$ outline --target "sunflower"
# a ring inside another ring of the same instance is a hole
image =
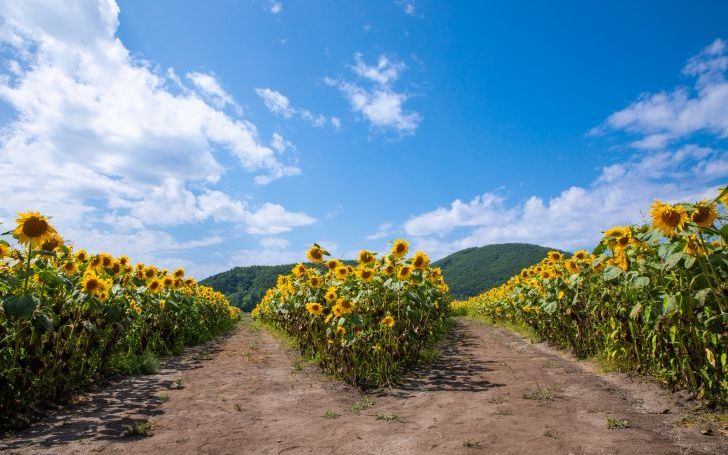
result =
[[[337,267],[335,271],[336,277],[340,279],[344,279],[349,275],[350,271],[348,267],[342,265],[342,266]]]
[[[314,244],[307,252],[306,255],[309,261],[316,263],[322,263],[324,256],[324,252],[319,246]]]
[[[48,251],[52,251],[61,246],[64,242],[63,238],[57,233],[55,233],[48,236],[43,242],[41,246],[41,250]]]
[[[395,266],[391,263],[389,263],[385,266],[384,271],[385,274],[390,276],[394,274],[396,269]]]
[[[705,228],[710,227],[718,216],[717,208],[715,204],[702,201],[695,205],[695,208],[690,215],[691,221],[701,227]]]
[[[556,251],[549,251],[547,254],[549,260],[553,263],[558,261],[562,259],[564,257],[563,256],[560,252]]]
[[[130,262],[130,258],[126,255],[122,255],[118,260],[120,264],[122,267],[126,267]]]
[[[313,302],[315,303],[307,303],[305,306],[309,314],[318,315],[322,313],[323,308],[321,304],[317,303]]]
[[[163,286],[162,282],[158,279],[154,279],[150,280],[147,284],[147,288],[150,292],[155,293],[157,293],[161,291]]]
[[[429,266],[430,260],[426,253],[417,250],[412,261],[412,265],[415,269],[419,269],[421,270],[426,268]]]
[[[3,243],[0,243],[0,259],[9,255],[11,250],[9,246]]]
[[[75,273],[78,269],[76,264],[74,261],[68,260],[70,261],[65,262],[62,267],[64,273],[68,275],[71,275]]]
[[[334,313],[332,312],[327,315],[324,321],[324,323],[328,324],[334,316]]]
[[[78,262],[86,262],[88,258],[88,256],[87,252],[83,249],[82,249],[75,253],[75,257]]]
[[[412,270],[410,266],[406,265],[400,268],[398,272],[398,277],[403,280],[407,279],[410,275]]]
[[[325,296],[326,301],[335,301],[337,298],[337,288],[332,286],[327,289]]]
[[[565,266],[566,264],[566,268],[570,273],[574,274],[579,272],[580,268],[578,264],[575,260],[571,259],[567,261],[566,260]]]
[[[157,275],[157,270],[153,266],[149,266],[144,268],[144,277],[148,280],[154,279]]]
[[[343,336],[346,334],[346,330],[344,326],[341,325],[337,326],[337,327],[335,331],[337,335]]]
[[[372,269],[366,268],[360,268],[357,270],[357,274],[360,279],[365,282],[369,282],[373,279],[374,275],[374,271]]]
[[[393,242],[393,245],[391,251],[392,254],[397,257],[400,258],[405,256],[409,250],[409,245],[407,241],[400,239],[398,239]]]
[[[301,277],[305,275],[306,271],[306,267],[302,264],[298,263],[293,267],[292,272],[296,277]]]
[[[181,268],[176,269],[173,274],[174,278],[178,279],[182,279],[185,275],[185,271],[184,268],[180,267]]]
[[[361,250],[358,255],[358,261],[362,264],[370,264],[374,262],[376,258],[375,259],[375,254],[369,251],[365,250]]]
[[[701,243],[696,235],[689,235],[685,240],[686,243],[684,249],[685,254],[695,257],[700,256],[704,256],[707,254],[705,249]]]
[[[100,253],[99,255],[100,259],[100,263],[102,267],[106,268],[110,268],[113,262],[113,258],[110,254],[106,253]]]
[[[343,316],[352,312],[353,312],[355,307],[353,303],[350,301],[341,298],[337,300],[337,304],[332,309],[333,313],[338,317]]]
[[[589,254],[586,250],[578,250],[574,253],[573,257],[577,260],[584,260],[588,258]]]
[[[108,286],[108,282],[98,277],[95,272],[91,271],[84,274],[81,282],[83,291],[87,294],[91,295],[95,294],[99,294],[105,291]]]
[[[122,271],[123,267],[121,263],[119,261],[115,260],[114,260],[109,268],[110,272],[114,275],[118,274]]]
[[[162,283],[165,288],[172,288],[174,285],[174,278],[170,276],[166,276],[162,279]]]
[[[321,279],[318,275],[314,275],[310,277],[308,282],[309,282],[310,287],[315,288],[319,288],[323,283]]]
[[[22,244],[29,245],[32,241],[41,244],[57,232],[49,222],[47,218],[38,212],[30,212],[19,213],[16,222],[17,226],[13,233],[14,237]]]
[[[388,328],[394,327],[395,323],[395,318],[388,314],[380,321],[381,325],[382,325]]]
[[[658,200],[655,200],[651,206],[651,213],[653,224],[656,228],[662,232],[665,236],[670,237],[674,236],[678,231],[682,230],[684,224],[687,219],[687,213],[683,207],[676,205],[671,205]]]
[[[336,259],[331,259],[327,261],[326,262],[326,266],[328,270],[333,272],[334,271],[341,265],[340,261]]]

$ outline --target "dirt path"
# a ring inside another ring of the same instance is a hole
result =
[[[357,390],[328,379],[309,366],[302,365],[297,355],[268,333],[247,324],[227,339],[198,348],[167,362],[157,375],[126,379],[91,394],[70,408],[55,414],[16,437],[0,441],[0,451],[10,454],[47,453],[160,454],[417,454],[421,453],[572,454],[659,454],[728,453],[728,440],[717,426],[709,437],[700,433],[705,424],[689,428],[674,426],[686,411],[673,397],[650,383],[633,382],[623,375],[595,375],[582,365],[509,332],[467,320],[459,320],[447,341],[441,357],[429,368],[411,373],[398,389],[370,392],[368,401]],[[128,424],[144,420],[152,422],[154,435],[149,437],[123,435]],[[630,429],[607,429],[607,416],[630,421]]]

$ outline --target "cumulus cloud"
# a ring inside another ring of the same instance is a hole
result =
[[[386,55],[381,55],[375,64],[369,65],[364,61],[361,54],[357,53],[354,57],[355,63],[350,68],[366,85],[354,82],[329,78],[325,78],[324,82],[328,85],[339,89],[350,103],[352,110],[367,119],[374,128],[396,131],[401,134],[414,134],[422,119],[419,113],[405,111],[404,103],[411,97],[408,93],[395,91],[393,85],[400,77],[406,66],[401,62],[392,61]]]
[[[268,88],[255,88],[256,92],[270,112],[283,118],[288,119],[295,117],[299,118],[307,122],[316,127],[320,127],[324,126],[329,122],[335,128],[340,127],[340,120],[335,117],[328,118],[321,114],[314,114],[306,109],[295,108],[291,106],[290,99],[278,91]]]
[[[269,4],[269,9],[268,7],[269,12],[275,15],[281,13],[283,8],[281,2],[279,1],[270,1]]]
[[[659,149],[675,141],[700,132],[714,134],[721,138],[728,138],[728,82],[725,77],[728,66],[728,46],[724,40],[717,39],[698,54],[689,59],[682,71],[683,75],[693,79],[693,87],[678,87],[669,92],[645,93],[627,107],[610,115],[602,125],[593,130],[593,134],[613,130],[622,130],[641,137],[630,144],[641,149]]]
[[[202,244],[179,242],[158,228],[208,220],[241,223],[249,233],[282,232],[314,221],[306,214],[286,211],[282,206],[270,203],[250,205],[214,188],[227,172],[215,156],[221,153],[230,154],[242,169],[256,174],[255,181],[262,184],[281,177],[299,174],[301,169],[284,161],[284,154],[261,142],[256,126],[242,117],[236,103],[212,74],[188,73],[189,87],[170,69],[160,69],[155,64],[133,56],[117,36],[119,8],[113,0],[88,0],[70,3],[32,1],[0,3],[0,41],[5,68],[0,71],[0,100],[11,108],[15,117],[0,130],[0,218],[11,219],[17,210],[38,209],[54,216],[54,222],[66,233],[73,233],[85,244],[108,246],[114,241],[141,252],[193,248]],[[160,243],[154,248],[148,248],[154,237]],[[234,107],[228,114],[223,107]]]
[[[597,178],[587,187],[572,186],[549,200],[532,195],[522,203],[509,204],[501,194],[487,193],[477,196],[468,202],[456,200],[449,205],[411,218],[404,223],[405,232],[413,237],[417,246],[432,251],[434,256],[442,256],[464,248],[495,243],[516,242],[528,242],[569,250],[597,245],[603,230],[613,225],[642,222],[650,203],[656,198],[674,202],[686,200],[692,201],[715,197],[718,188],[728,175],[728,152],[690,145],[673,152],[654,152],[627,162],[604,167]]]

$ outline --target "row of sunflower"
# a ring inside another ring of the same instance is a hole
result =
[[[388,383],[395,379],[407,365],[417,360],[422,349],[442,332],[447,320],[449,298],[448,287],[439,268],[431,268],[428,256],[420,250],[407,259],[409,244],[403,240],[396,240],[393,244],[391,254],[378,258],[376,254],[365,250],[360,251],[356,264],[350,264],[331,258],[328,252],[316,244],[306,253],[311,265],[296,264],[288,275],[279,275],[277,286],[270,289],[253,311],[252,315],[281,329],[296,339],[301,351],[316,358],[324,370],[354,384],[377,385]]]
[[[62,239],[46,217],[35,211],[19,214],[16,229],[2,235],[12,235],[21,247],[15,248],[0,238],[0,427],[18,423],[15,419],[35,403],[57,396],[80,385],[89,383],[108,373],[125,371],[130,363],[144,355],[177,351],[183,346],[205,340],[232,327],[239,316],[239,310],[229,305],[223,295],[186,277],[182,268],[169,272],[150,265],[132,264],[127,256],[116,258],[104,253],[92,255],[83,250],[76,250]]]
[[[582,250],[568,257],[557,251],[550,252],[542,262],[526,269],[501,286],[467,300],[452,303],[453,311],[491,320],[529,325],[544,339],[571,350],[580,356],[601,356],[618,367],[650,374],[664,383],[689,389],[708,402],[725,405],[728,401],[728,221],[728,190],[723,190],[713,201],[671,204],[655,201],[651,208],[652,224],[639,226],[616,226],[605,231],[603,240],[592,253]]]

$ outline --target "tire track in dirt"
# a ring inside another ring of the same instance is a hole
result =
[[[516,334],[472,321],[458,320],[442,347],[442,353],[433,364],[409,373],[398,388],[370,391],[371,406],[358,390],[321,375],[315,367],[303,365],[296,353],[271,334],[246,322],[233,336],[188,350],[183,356],[167,360],[158,374],[125,379],[80,397],[77,404],[55,413],[17,436],[0,441],[0,451],[11,454],[161,453],[178,454],[415,454],[419,453],[580,454],[726,454],[728,439],[717,430],[713,436],[701,436],[699,429],[674,426],[686,409],[674,397],[650,382],[640,382],[619,374],[600,375],[542,345],[533,345]],[[143,420],[152,422],[154,435],[147,438],[124,436],[126,425]],[[630,421],[630,428],[607,430],[607,416]]]

